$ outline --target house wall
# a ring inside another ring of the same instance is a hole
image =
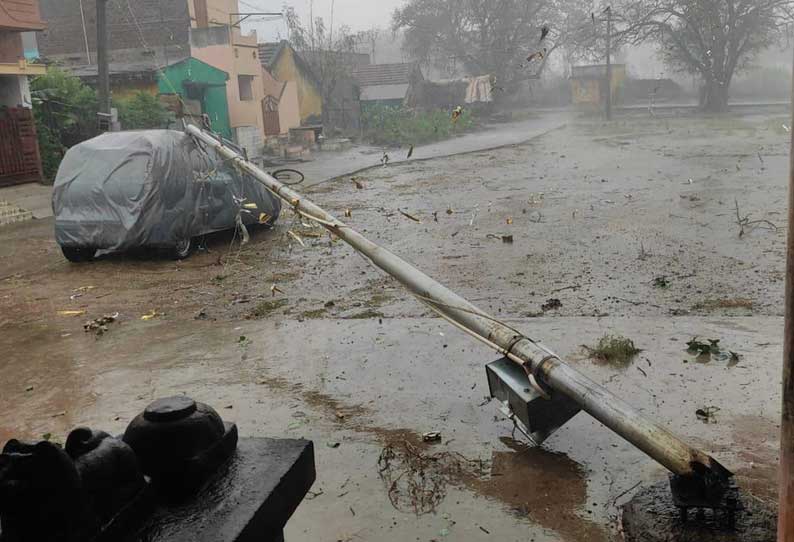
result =
[[[292,49],[287,47],[279,57],[277,62],[272,71],[273,76],[280,81],[295,81],[297,89],[301,122],[305,124],[310,117],[322,117],[322,98],[313,81],[300,70],[296,63]]]
[[[263,69],[259,61],[256,34],[243,35],[239,28],[229,26],[231,13],[240,12],[237,0],[206,0],[209,28],[203,29],[197,28],[196,13],[196,0],[189,0],[189,9],[193,27],[191,43],[191,52],[192,56],[228,73],[229,79],[226,90],[230,125],[235,140],[248,151],[249,155],[256,156],[261,154],[264,141],[264,123],[262,105],[265,94]],[[251,77],[251,99],[241,99],[239,76]]]
[[[287,134],[291,128],[295,128],[301,125],[300,107],[299,102],[297,84],[295,81],[287,81],[284,85],[283,92],[281,92],[279,102],[279,111],[280,129],[282,134]]]
[[[137,0],[129,2],[109,2],[107,8],[111,62],[151,62],[153,66],[166,64],[166,59],[184,58],[189,55],[188,42],[190,22],[187,0]],[[42,16],[49,26],[46,30],[37,34],[38,47],[41,57],[67,65],[89,65],[85,42],[87,38],[92,63],[96,63],[96,0],[39,0]],[[84,28],[80,3],[86,21]]]

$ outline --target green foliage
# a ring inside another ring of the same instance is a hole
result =
[[[383,105],[369,107],[362,114],[366,140],[376,145],[396,146],[418,145],[451,137],[456,134],[464,132],[472,127],[474,123],[471,113],[467,110],[453,123],[451,112],[440,110],[425,112],[416,112],[403,108]]]
[[[637,348],[632,340],[624,337],[617,336],[605,335],[599,341],[595,347],[585,347],[594,359],[613,365],[622,366],[628,365],[631,361],[642,350]]]
[[[696,353],[700,355],[707,354],[705,355],[720,354],[719,339],[707,339],[708,342],[700,341],[697,336],[687,342],[687,351],[691,353]]]
[[[31,93],[45,178],[52,181],[67,147],[94,136],[96,132],[96,118],[97,100],[95,91],[86,85],[78,78],[56,68],[49,68],[47,74],[31,79]]]
[[[124,130],[158,129],[167,127],[171,119],[171,114],[163,105],[156,96],[143,92],[139,92],[131,97],[115,101],[114,105],[118,110],[120,124]]]

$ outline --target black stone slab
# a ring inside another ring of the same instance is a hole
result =
[[[236,453],[232,460],[221,468],[213,480],[185,504],[160,505],[136,535],[127,538],[125,542],[260,542],[281,540],[283,528],[310,488],[315,479],[314,451],[312,442],[305,440],[247,438],[239,440]]]

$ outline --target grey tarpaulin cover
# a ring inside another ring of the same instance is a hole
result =
[[[56,242],[65,247],[86,247],[109,250],[124,250],[136,247],[174,247],[179,240],[234,227],[238,212],[246,224],[275,222],[280,212],[280,201],[254,179],[241,173],[222,160],[210,149],[205,149],[185,133],[167,130],[148,130],[127,132],[107,133],[73,147],[66,153],[55,179],[53,197]]]

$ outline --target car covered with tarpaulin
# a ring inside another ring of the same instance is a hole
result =
[[[252,177],[245,174],[185,133],[171,130],[146,130],[104,134],[70,148],[60,166],[54,183],[53,202],[56,240],[69,260],[82,261],[91,259],[100,252],[114,252],[142,248],[168,249],[177,259],[187,257],[195,245],[195,238],[213,232],[252,225],[272,226],[281,211],[280,200]]]

